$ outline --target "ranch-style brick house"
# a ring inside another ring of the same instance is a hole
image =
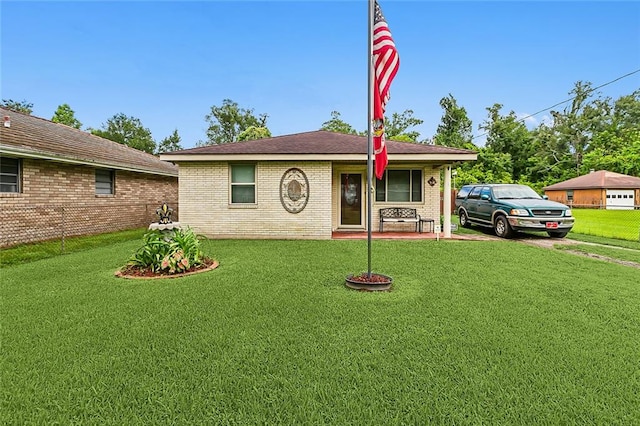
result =
[[[191,227],[198,233],[215,238],[331,239],[334,232],[366,231],[367,227],[367,137],[323,131],[312,131],[257,140],[202,147],[162,154],[160,158],[179,165],[179,189],[180,223]],[[379,227],[379,209],[389,207],[405,207],[415,209],[421,217],[434,219],[436,226],[440,225],[440,214],[444,216],[443,237],[450,237],[451,195],[451,168],[454,163],[476,160],[477,154],[469,150],[404,142],[386,141],[389,161],[383,180],[374,180],[373,196],[372,229]],[[416,231],[415,223],[385,223],[384,230]],[[444,210],[440,211],[441,174],[443,170]]]
[[[0,223],[0,247],[69,236],[93,234],[148,226],[155,218],[155,211],[164,201],[175,204],[178,199],[178,167],[152,155],[82,131],[38,117],[0,108],[3,119],[0,125],[0,206],[3,214]]]

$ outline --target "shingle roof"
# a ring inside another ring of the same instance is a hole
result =
[[[295,134],[274,137],[257,140],[216,145],[171,152],[170,155],[221,154],[362,154],[367,154],[367,144],[368,140],[366,136],[351,135],[319,130]],[[470,150],[431,145],[392,141],[386,141],[388,154],[474,154]]]
[[[580,189],[633,189],[640,188],[640,178],[603,170],[600,170],[545,187],[544,190],[557,190]]]
[[[34,116],[23,114],[0,107],[0,113],[5,117],[9,117],[10,127],[0,124],[0,152],[16,155],[21,155],[67,162],[77,162],[94,166],[128,170],[145,173],[174,176],[178,176],[178,168],[173,164],[161,160],[155,156],[91,134],[86,132]]]

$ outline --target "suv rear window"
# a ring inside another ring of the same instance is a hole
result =
[[[456,196],[457,199],[464,199],[473,187],[474,186],[463,186],[459,191]]]
[[[478,199],[480,198],[480,194],[482,187],[480,186],[475,186],[469,195],[468,198],[471,199]]]

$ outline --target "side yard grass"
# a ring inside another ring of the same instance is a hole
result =
[[[59,239],[29,244],[25,244],[9,248],[4,248],[0,250],[0,268],[23,263],[27,263],[46,258],[56,257],[62,254],[67,254],[124,241],[128,241],[132,240],[139,241],[147,230],[144,228],[95,235],[74,237],[65,238],[64,243]]]
[[[640,265],[640,250],[629,249],[612,246],[603,246],[588,244],[579,244],[575,245],[558,245],[557,249],[575,251],[586,254],[592,254],[625,261],[634,262]]]
[[[633,241],[640,241],[640,210],[613,210],[591,209],[572,209],[572,213],[576,220],[572,232],[574,233],[591,235]]]
[[[113,275],[139,245],[139,241],[124,241],[58,257],[4,268],[1,272],[0,424],[100,423],[105,424],[640,424],[637,406],[640,389],[640,290],[635,269],[508,241],[373,241],[373,270],[394,277],[394,290],[388,293],[362,293],[344,287],[345,275],[367,269],[367,241],[280,241],[204,240],[202,249],[221,263],[217,270],[182,278],[145,281],[117,279]]]

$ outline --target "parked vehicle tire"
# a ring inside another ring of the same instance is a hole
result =
[[[498,237],[505,238],[509,238],[512,236],[513,232],[505,216],[499,215],[495,220],[494,225],[494,229],[495,233]]]
[[[564,238],[568,233],[568,231],[547,231],[548,235],[553,238]]]
[[[469,228],[470,227],[470,223],[467,215],[464,210],[460,210],[459,215],[459,221],[461,226],[465,228]]]

